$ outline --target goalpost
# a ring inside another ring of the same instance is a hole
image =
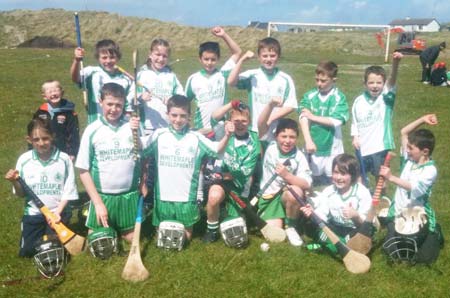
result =
[[[389,61],[388,60],[389,54],[390,32],[391,33],[389,29],[392,28],[388,25],[375,25],[353,24],[340,24],[342,23],[337,24],[317,23],[307,23],[285,22],[275,22],[269,21],[267,27],[267,36],[270,37],[271,35],[272,27],[279,25],[295,27],[318,27],[341,28],[341,29],[348,28],[356,28],[361,29],[365,28],[370,29],[379,29],[381,28],[388,32],[385,34],[387,34],[385,46],[385,62]]]

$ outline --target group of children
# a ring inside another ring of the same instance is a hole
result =
[[[359,164],[356,158],[344,152],[342,130],[350,116],[346,97],[336,86],[338,67],[332,61],[321,62],[315,70],[316,88],[306,92],[298,105],[295,86],[291,77],[277,67],[282,48],[275,38],[266,38],[258,42],[257,55],[261,67],[240,73],[243,63],[255,55],[249,51],[243,54],[236,42],[220,27],[213,27],[212,34],[227,43],[232,55],[221,68],[216,67],[221,54],[218,42],[203,42],[199,48],[199,59],[202,69],[190,76],[184,89],[169,66],[170,44],[162,39],[155,39],[150,46],[147,63],[141,67],[135,81],[117,67],[121,54],[118,45],[111,40],[97,42],[95,55],[100,65],[79,69],[85,50],[77,47],[70,71],[74,82],[85,84],[88,91],[88,124],[79,143],[77,118],[72,103],[62,98],[63,90],[57,81],[48,81],[42,87],[46,101],[28,127],[28,140],[34,149],[20,156],[15,169],[9,170],[5,177],[12,182],[17,196],[25,195],[15,179],[20,174],[63,223],[68,221],[65,210],[68,200],[77,199],[72,160],[79,171],[81,181],[91,200],[86,223],[90,234],[101,228],[111,228],[128,241],[132,239],[139,195],[148,196],[153,203],[152,224],[158,228],[164,221],[175,221],[181,224],[187,241],[191,239],[194,225],[199,221],[203,196],[206,200],[207,229],[202,241],[211,243],[219,238],[219,223],[226,218],[242,217],[241,208],[228,195],[233,192],[246,202],[258,192],[259,196],[257,204],[259,216],[270,224],[285,229],[288,240],[294,246],[304,245],[299,232],[299,218],[311,216],[313,208],[341,236],[353,235],[364,220],[371,205],[371,193],[359,180]],[[352,116],[351,132],[354,148],[360,151],[365,168],[376,177],[380,175],[398,186],[389,215],[394,219],[403,208],[418,205],[426,207],[430,233],[435,233],[435,218],[428,199],[437,174],[431,155],[434,144],[433,134],[426,130],[414,131],[422,123],[434,125],[437,121],[434,115],[427,115],[407,126],[402,133],[402,150],[408,160],[400,177],[393,176],[389,169],[381,167],[387,152],[394,149],[392,116],[395,99],[395,85],[401,54],[395,52],[389,80],[383,67],[373,66],[366,69],[364,80],[366,90],[355,99],[351,112]],[[27,197],[22,231],[20,256],[32,256],[34,242],[47,232],[47,223]],[[290,185],[299,196],[306,199],[314,186],[329,184],[312,204],[302,208],[285,186]],[[227,98],[229,85],[248,91],[247,103]],[[140,117],[131,115],[134,96],[138,97]],[[303,135],[305,146],[303,151],[298,148],[299,126]],[[192,100],[196,108],[193,114],[194,131],[190,129]],[[300,115],[298,121],[286,117],[297,111]],[[133,131],[140,131],[138,142],[133,139]],[[139,146],[139,159],[134,156],[135,146]],[[315,239],[329,246],[324,236]]]

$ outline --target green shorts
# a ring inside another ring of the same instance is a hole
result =
[[[162,221],[171,220],[179,221],[187,228],[192,227],[195,223],[199,221],[200,217],[199,207],[195,201],[190,202],[173,202],[167,201],[155,200],[155,204],[153,212],[152,221],[153,226],[158,226]]]
[[[243,215],[242,208],[227,194],[226,196],[225,207],[221,209],[221,217],[222,219],[227,218],[233,218],[242,217],[246,218]],[[247,205],[250,204],[246,198],[243,198],[239,196]]]
[[[133,229],[135,224],[137,212],[137,208],[139,197],[138,190],[126,193],[118,194],[100,194],[101,197],[108,211],[108,224],[119,233]],[[95,208],[94,204],[91,201],[86,222],[86,226],[93,230],[103,226],[97,222]]]
[[[267,199],[259,198],[258,205],[258,213],[262,219],[267,220],[272,219],[276,219],[280,218],[283,219],[287,216],[286,215],[285,209],[282,201],[281,198],[282,193],[278,193],[271,199]]]

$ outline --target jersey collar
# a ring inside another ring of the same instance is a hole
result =
[[[183,137],[185,135],[186,135],[190,128],[189,129],[189,125],[187,125],[180,131],[176,131],[170,124],[169,126],[169,131],[170,131],[174,134],[177,139],[179,139]]]
[[[45,161],[40,159],[38,154],[36,150],[34,149],[32,149],[32,156],[33,160],[37,160],[38,161],[44,166],[45,166],[52,162],[52,161],[56,161],[59,157],[60,153],[60,150],[55,147],[54,147],[49,159]]]
[[[217,68],[215,69],[214,70],[211,74],[207,72],[203,67],[200,71],[200,74],[205,77],[210,77],[214,75],[214,74],[218,72],[218,69]]]
[[[99,119],[104,125],[108,127],[112,130],[114,131],[118,131],[119,128],[125,123],[123,119],[120,119],[117,126],[115,126],[109,123],[104,117],[105,116],[100,116]]]
[[[280,70],[276,67],[274,67],[272,72],[269,72],[268,70],[261,66],[260,68],[261,70],[266,76],[269,81],[273,79],[279,71]]]

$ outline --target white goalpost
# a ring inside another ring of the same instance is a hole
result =
[[[376,25],[354,24],[345,24],[339,23],[335,24],[319,23],[307,23],[285,22],[275,22],[269,21],[267,24],[267,36],[270,37],[271,35],[272,28],[278,25],[296,27],[318,27],[341,28],[341,29],[348,28],[352,28],[365,29],[363,28],[372,29],[379,29],[381,28],[388,32],[385,34],[387,35],[386,39],[385,48],[385,62],[387,62],[389,57],[390,29],[391,27],[388,25]]]

